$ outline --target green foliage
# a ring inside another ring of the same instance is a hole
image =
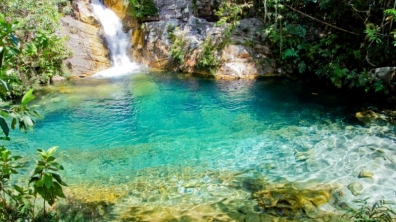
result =
[[[185,33],[174,27],[168,27],[169,37],[172,43],[170,50],[170,55],[173,60],[176,64],[181,65],[185,62],[185,58],[188,53],[191,53],[192,49],[189,48],[188,40],[185,36]],[[212,74],[220,63],[219,59],[217,57],[217,53],[219,50],[219,44],[211,38],[206,38],[202,43],[200,52],[198,56],[196,66],[200,68],[205,68],[209,69]]]
[[[21,131],[25,131],[32,128],[35,122],[32,117],[39,118],[41,117],[35,110],[27,106],[29,102],[35,98],[33,95],[33,90],[31,89],[24,95],[22,99],[20,104],[11,105],[7,103],[2,103],[0,106],[0,126],[2,130],[5,135],[5,137],[0,138],[1,139],[5,139],[9,140],[8,136],[9,134],[9,126],[5,119],[11,118],[11,129],[15,129],[17,125]]]
[[[33,193],[35,197],[38,194],[47,202],[51,205],[53,205],[58,197],[65,198],[62,188],[62,186],[67,186],[65,182],[61,178],[61,176],[57,173],[61,170],[64,170],[63,166],[58,163],[53,155],[56,151],[58,147],[53,147],[45,151],[38,148],[38,155],[40,158],[37,162],[34,170],[31,174],[31,178],[28,184],[33,184]]]
[[[198,67],[207,68],[211,71],[209,72],[214,73],[216,67],[217,68],[220,64],[220,62],[217,56],[218,46],[215,42],[215,41],[210,38],[206,38],[202,44],[201,47],[201,52],[198,58]]]
[[[179,31],[180,30],[176,27],[168,27],[169,37],[172,43],[170,50],[170,55],[173,60],[174,61],[178,64],[184,63],[184,61],[186,53],[186,49],[187,41],[183,32]]]
[[[392,8],[391,9],[387,9],[383,12],[387,15],[389,15],[386,17],[386,21],[395,21],[396,19],[396,9]],[[392,34],[394,39],[393,44],[395,47],[396,45],[396,29],[394,29],[389,33]]]
[[[273,45],[273,49],[278,56],[277,64],[296,70],[302,74],[313,74],[339,88],[350,88],[363,89],[367,92],[387,92],[391,86],[371,74],[370,70],[377,67],[396,66],[396,55],[392,53],[395,49],[395,35],[393,23],[396,13],[396,9],[386,9],[394,6],[394,1],[343,1],[329,0],[325,1],[301,0],[294,1],[280,0],[266,0],[265,9],[257,9],[266,12],[263,19],[268,21],[265,31]]]
[[[152,16],[156,16],[158,14],[158,10],[153,0],[129,0],[129,1],[131,5],[131,15],[136,18],[141,20],[142,19]]]
[[[8,78],[9,70],[13,68],[10,64],[13,58],[19,53],[20,45],[18,40],[13,33],[16,27],[17,23],[10,23],[6,21],[4,15],[0,13],[0,79],[1,83],[0,94],[0,98],[4,99],[10,96],[12,92],[10,88],[11,84],[19,82],[14,78]]]
[[[226,1],[222,1],[219,6],[218,10],[215,11],[215,15],[219,17],[219,19],[217,23],[219,25],[224,25],[228,23],[236,24],[241,18],[243,11],[244,5],[241,5],[234,2]]]
[[[347,212],[343,217],[347,217],[353,221],[378,222],[391,222],[395,221],[396,217],[396,213],[393,209],[388,206],[386,206],[386,202],[383,200],[378,201],[373,204],[374,205],[369,205],[367,199],[363,200],[361,200],[355,201],[361,204],[360,208],[356,210],[357,209],[352,209]]]
[[[57,147],[51,147],[48,151],[38,150],[38,155],[40,159],[38,160],[29,182],[30,187],[23,187],[16,185],[11,185],[11,176],[19,173],[17,172],[24,166],[18,161],[23,157],[19,156],[13,156],[10,150],[6,149],[3,145],[0,148],[0,221],[6,221],[25,220],[35,218],[34,211],[35,206],[32,203],[32,199],[37,197],[37,194],[43,198],[44,202],[44,218],[45,216],[45,202],[47,202],[51,205],[54,204],[58,197],[65,198],[62,187],[63,186],[67,186],[58,173],[59,170],[63,170],[63,166],[56,162],[56,158],[52,155],[56,152]]]
[[[65,7],[70,7],[70,2],[66,0],[52,0],[48,1],[40,0],[11,0],[0,2],[0,10],[8,16],[0,15],[0,34],[1,38],[0,53],[0,60],[2,60],[0,67],[0,80],[7,85],[7,89],[2,88],[0,91],[0,97],[4,100],[20,96],[29,88],[36,88],[43,83],[47,83],[52,76],[57,74],[62,76],[63,72],[62,61],[70,55],[64,44],[64,39],[60,38],[56,33],[59,28],[60,11]]]
[[[209,69],[212,74],[215,70],[220,64],[217,53],[224,48],[230,37],[231,33],[239,23],[238,21],[241,17],[243,13],[243,9],[250,6],[250,4],[245,4],[243,5],[232,2],[226,1],[228,2],[221,2],[220,7],[214,12],[219,18],[215,25],[222,27],[223,29],[221,38],[215,39],[208,37],[203,41],[201,45],[201,49],[197,58],[197,67],[201,68],[205,68]],[[192,50],[188,48],[188,41],[184,33],[173,27],[168,27],[168,31],[170,34],[170,39],[172,43],[170,51],[170,55],[173,60],[178,64],[184,63],[186,55]]]
[[[21,163],[17,161],[23,157],[19,156],[13,156],[11,152],[2,145],[0,148],[0,197],[0,220],[8,221],[12,221],[16,219],[24,219],[29,218],[33,211],[32,205],[30,201],[30,191],[17,185],[11,185],[11,176],[17,174],[19,169],[23,167]]]
[[[366,24],[366,30],[363,32],[367,34],[367,38],[369,39],[370,43],[374,42],[378,44],[382,43],[382,40],[380,36],[379,35],[380,27],[377,26],[379,25],[374,25],[373,23],[370,23]]]
[[[232,32],[239,23],[239,20],[244,17],[245,13],[244,10],[249,8],[252,7],[252,4],[248,2],[245,2],[245,4],[238,4],[237,2],[231,1],[221,1],[220,6],[219,5],[218,10],[215,10],[215,14],[219,19],[216,23],[217,26],[224,27],[223,35],[224,39],[228,39],[230,36]]]
[[[61,186],[66,186],[58,172],[63,169],[62,165],[56,162],[56,158],[52,155],[56,152],[57,147],[50,148],[48,151],[38,150],[38,155],[40,159],[37,162],[36,166],[31,175],[29,186],[23,187],[12,183],[12,175],[18,174],[18,171],[25,166],[20,161],[23,157],[11,155],[13,153],[4,146],[0,146],[0,221],[26,221],[35,217],[34,212],[35,207],[31,200],[39,195],[47,202],[52,205],[58,197],[65,197]],[[19,105],[10,105],[4,104],[0,109],[0,125],[6,137],[1,138],[9,140],[9,126],[6,120],[11,118],[11,128],[14,129],[17,124],[22,131],[32,127],[34,123],[32,117],[39,117],[37,112],[27,106],[30,101],[34,99],[33,91],[29,90],[23,97]],[[45,203],[44,205],[44,218],[45,216]]]

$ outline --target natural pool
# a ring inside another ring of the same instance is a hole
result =
[[[339,202],[351,205],[351,200],[369,197],[374,200],[385,199],[394,202],[396,189],[396,144],[395,126],[384,124],[363,125],[346,117],[351,114],[348,106],[337,103],[335,98],[311,94],[295,83],[278,80],[244,80],[226,81],[201,78],[185,74],[153,72],[136,74],[112,79],[96,79],[90,78],[68,82],[47,88],[36,102],[43,119],[38,120],[34,131],[24,134],[13,130],[9,147],[17,153],[34,154],[37,148],[47,148],[57,145],[59,149],[57,156],[66,169],[62,174],[70,186],[67,191],[70,196],[85,202],[107,202],[112,206],[105,214],[113,220],[146,221],[166,221],[177,220],[206,221],[210,218],[220,221],[238,221],[242,218],[254,222],[258,217],[247,218],[236,214],[246,215],[261,214],[251,196],[253,187],[263,183],[278,184],[294,183],[296,187],[324,186],[331,187],[333,195],[329,203],[321,207],[329,211],[337,210]],[[363,186],[355,197],[347,187],[355,182]],[[373,177],[357,178],[362,171],[373,173]]]

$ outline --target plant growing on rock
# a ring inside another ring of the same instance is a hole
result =
[[[139,20],[152,16],[156,16],[158,14],[158,10],[153,0],[129,0],[129,1],[131,5],[131,15]]]
[[[216,44],[214,40],[210,38],[206,38],[203,42],[201,46],[201,51],[198,58],[198,67],[207,68],[211,71],[209,72],[214,73],[215,69],[220,65],[220,61],[217,54],[219,49],[218,45]]]
[[[168,27],[169,37],[172,43],[170,50],[170,55],[173,60],[174,61],[178,64],[179,64],[183,63],[185,58],[186,52],[187,39],[185,37],[185,33],[181,32],[177,27]]]

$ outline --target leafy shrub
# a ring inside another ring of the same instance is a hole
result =
[[[153,0],[129,0],[131,5],[131,14],[134,18],[135,17],[140,20],[150,16],[154,16],[158,14],[158,10]]]
[[[333,0],[325,1],[310,1],[300,0],[296,1],[276,0],[266,0],[264,20],[268,20],[266,32],[278,57],[277,61],[279,65],[296,68],[299,73],[306,74],[313,74],[339,88],[348,88],[363,89],[367,92],[387,91],[393,87],[370,73],[371,69],[378,67],[395,66],[396,56],[393,52],[395,48],[391,43],[394,27],[392,22],[394,18],[393,11],[385,9],[393,6],[393,1],[368,1],[355,1],[351,4],[346,2]],[[386,19],[384,15],[389,15]]]
[[[181,31],[176,27],[168,27],[169,36],[172,43],[170,50],[170,55],[174,62],[181,66],[184,63],[186,55],[192,51],[188,45],[188,40],[185,36],[185,32]],[[220,47],[214,40],[210,38],[206,38],[202,43],[200,52],[197,58],[197,62],[196,66],[202,68],[208,68],[212,74],[219,65],[220,65],[220,61],[217,57],[217,53]]]
[[[15,184],[12,180],[12,176],[18,174],[19,169],[25,167],[20,161],[23,156],[14,156],[3,144],[0,148],[0,221],[29,221],[37,216],[34,212],[37,197],[40,196],[43,200],[43,213],[45,218],[45,203],[54,204],[58,197],[64,198],[65,196],[61,186],[66,186],[58,172],[64,168],[58,163],[53,155],[56,151],[58,147],[51,147],[48,151],[38,150],[39,159],[30,177],[29,185],[25,187]],[[34,122],[30,116],[39,117],[37,113],[26,105],[34,98],[30,89],[23,97],[20,105],[5,106],[4,103],[0,108],[0,125],[5,137],[1,138],[9,141],[9,126],[6,119],[12,118],[11,128],[14,129],[17,124],[22,131],[33,126]]]
[[[181,32],[177,27],[172,27],[170,26],[168,27],[169,37],[172,43],[170,50],[170,55],[174,62],[178,64],[180,64],[184,62],[185,56],[187,52],[186,53],[186,48],[187,40],[185,37],[185,33]]]
[[[209,68],[210,72],[212,73],[214,72],[216,67],[220,66],[220,62],[217,56],[217,52],[219,49],[217,44],[210,38],[206,38],[202,44],[201,47],[201,52],[198,58],[198,67]]]
[[[1,94],[2,100],[8,97],[22,96],[27,89],[36,87],[40,84],[49,82],[50,77],[57,74],[62,76],[62,61],[70,55],[69,51],[64,47],[64,39],[60,38],[56,33],[59,28],[60,11],[69,4],[67,0],[11,0],[7,1],[0,1],[0,11],[4,13],[8,16],[0,15],[0,32],[1,40],[0,47],[6,49],[4,54],[2,67],[0,67],[0,79],[7,83],[9,88],[9,95]],[[19,44],[15,44],[17,38]]]

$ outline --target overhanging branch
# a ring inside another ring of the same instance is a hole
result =
[[[359,34],[343,29],[328,23],[311,16],[304,13],[288,5],[284,4],[285,6],[294,11],[304,16],[316,21],[325,25],[341,31],[355,35],[359,35]]]

